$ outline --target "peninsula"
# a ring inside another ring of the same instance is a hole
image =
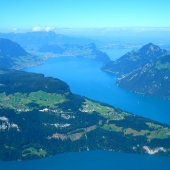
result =
[[[0,72],[0,124],[0,160],[25,160],[46,157],[60,153],[71,152],[78,152],[88,150],[102,149],[120,152],[125,152],[147,154],[166,155],[170,155],[170,126],[162,124],[152,120],[135,115],[109,105],[88,99],[88,98],[73,94],[66,83],[60,80],[49,77],[45,77],[41,74],[29,73],[20,71],[1,69]]]

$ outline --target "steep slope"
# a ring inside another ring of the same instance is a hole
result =
[[[7,39],[2,39],[1,37],[0,42],[0,65],[1,67],[5,67],[9,68],[13,66],[14,64],[14,62],[18,57],[23,56],[28,56],[28,53],[20,46],[18,44],[11,41]]]
[[[155,62],[151,62],[147,64],[143,67],[122,78],[117,82],[117,85],[124,88],[129,90],[132,91],[143,94],[153,96],[170,99],[170,55],[167,55],[160,58],[160,59]]]
[[[0,38],[0,55],[12,56],[14,57],[25,56],[29,54],[18,44],[7,39],[4,39]]]
[[[122,152],[141,153],[163,155],[170,155],[170,127],[166,125],[144,118],[129,113],[106,104],[94,101],[81,96],[77,95],[71,93],[68,85],[60,80],[48,77],[44,77],[42,74],[28,73],[19,71],[1,69],[0,72],[0,153],[0,160],[25,160],[45,157],[61,153],[70,152],[79,152],[85,150],[102,149]]]
[[[132,72],[142,67],[149,62],[153,62],[159,59],[161,56],[166,55],[167,51],[162,49],[158,46],[151,43],[149,43],[137,51],[135,51],[129,52],[124,55],[117,60],[116,61],[112,61],[106,64],[102,67],[102,70],[110,72],[121,75],[124,75]]]
[[[10,40],[6,39],[0,38],[0,67],[9,68],[13,68],[18,69],[27,66],[32,65],[36,63],[39,63],[40,61],[37,57],[33,56],[28,53],[18,44]]]

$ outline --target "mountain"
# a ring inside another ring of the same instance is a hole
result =
[[[101,69],[105,71],[111,72],[115,74],[118,74],[122,76],[116,83],[117,85],[130,91],[146,95],[151,96],[169,99],[170,97],[170,83],[169,79],[170,75],[170,69],[169,65],[170,61],[170,57],[169,52],[163,49],[162,49],[158,46],[151,43],[149,43],[141,48],[137,51],[128,52],[117,60],[105,64]]]
[[[55,44],[47,44],[40,46],[40,48],[36,51],[41,52],[49,52],[57,54],[62,54],[63,53],[65,49],[59,45]]]
[[[44,59],[46,59],[57,56],[55,54],[61,54],[65,56],[76,56],[89,58],[96,59],[97,61],[105,63],[110,61],[110,60],[107,54],[98,50],[94,43],[91,43],[91,40],[84,38],[71,37],[63,35],[57,34],[56,33],[52,31],[47,32],[39,31],[41,32],[37,32],[17,33],[0,33],[0,38],[10,39],[10,40],[19,44],[27,50],[29,50],[29,54],[30,56],[30,52],[33,56],[38,56],[38,60],[41,60],[37,63],[41,63]],[[48,53],[47,55],[42,53]],[[53,54],[49,54],[49,53],[53,53]],[[41,54],[38,53],[40,52]]]
[[[158,61],[147,63],[146,65],[139,69],[125,76],[118,81],[117,84],[119,86],[129,90],[132,91],[143,94],[151,96],[163,98],[170,99],[170,55],[166,55],[157,60]]]
[[[69,86],[64,82],[58,79],[49,77],[45,77],[41,74],[23,72],[14,70],[0,69],[0,154],[0,160],[25,160],[46,157],[60,153],[73,152],[78,152],[86,150],[93,150],[98,149],[111,150],[119,152],[125,152],[147,154],[166,155],[170,155],[170,126],[159,123],[155,121],[132,114],[109,105],[99,102],[71,93]]]
[[[40,60],[35,56],[33,56],[25,51],[20,45],[15,42],[11,41],[12,40],[0,38],[0,67],[9,68],[13,68],[17,69],[32,65],[36,63],[40,63]]]
[[[128,74],[142,67],[146,64],[150,62],[153,62],[157,60],[162,56],[166,55],[167,51],[163,49],[162,49],[158,46],[151,43],[145,45],[140,49],[136,51],[132,51],[127,53],[115,61],[111,61],[111,62],[105,64],[102,68],[102,70],[110,72],[117,74],[122,75]]]
[[[28,53],[18,44],[7,39],[4,39],[0,38],[0,55],[11,56],[15,57],[24,56],[28,55]]]
[[[100,62],[105,63],[109,62],[110,60],[109,56],[105,53],[98,50],[95,44],[93,43],[85,45],[67,44],[60,45],[54,44],[47,44],[40,47],[37,51],[40,52],[48,52],[52,53],[59,54],[59,56],[63,55],[64,56],[70,56],[81,57],[94,59]]]
[[[51,43],[60,44],[64,44],[68,43],[73,44],[86,44],[92,41],[85,38],[81,38],[66,36],[67,35],[56,34],[55,32],[51,31],[47,32],[43,31],[38,31],[40,32],[36,32],[18,33],[0,33],[0,38],[4,38],[9,39],[15,42],[16,42],[21,45],[25,48],[32,48],[36,49],[41,46],[45,44]]]

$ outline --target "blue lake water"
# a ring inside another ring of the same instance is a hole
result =
[[[20,162],[15,161],[7,162],[0,162],[0,169],[3,170],[110,170],[164,170],[169,170],[170,168],[170,158],[168,157],[162,157],[146,155],[130,154],[105,151],[97,150],[99,151],[90,151],[78,153],[67,153],[59,155],[54,156],[52,157],[35,160]]]
[[[166,100],[148,97],[133,93],[118,87],[115,84],[116,80],[119,76],[104,72],[100,70],[102,64],[94,60],[82,58],[64,57],[61,57],[52,59],[46,61],[44,65],[28,68],[24,70],[26,71],[39,73],[43,73],[46,76],[50,76],[58,78],[68,83],[72,92],[78,94],[88,97],[95,100],[101,101],[130,112],[159,121],[165,123],[170,124],[170,100]]]
[[[102,64],[90,59],[67,57],[60,57],[46,61],[44,65],[42,65],[25,69],[23,70],[31,72],[42,73],[46,76],[50,76],[58,78],[68,83],[72,92],[78,94],[88,97],[92,99],[108,103],[112,105],[127,111],[165,123],[170,124],[170,101],[166,100],[143,96],[125,90],[116,86],[115,82],[118,76],[108,73],[101,71],[100,68]],[[148,169],[152,170],[166,169],[170,169],[170,157],[155,156],[145,155],[131,154],[111,152],[107,151],[87,151],[89,152],[73,153],[69,153],[53,156],[53,157],[36,160],[20,162],[15,161],[7,162],[0,162],[0,169],[40,169],[44,170],[55,169],[63,170],[67,169],[82,170],[88,169],[89,170],[116,169]]]
[[[113,48],[109,48],[107,49],[99,49],[102,51],[107,53],[112,61],[113,61],[119,58],[128,52],[132,51],[133,50],[135,49],[133,48],[122,48],[116,49],[118,48],[112,49]]]

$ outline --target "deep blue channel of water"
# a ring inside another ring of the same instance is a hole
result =
[[[41,159],[19,162],[15,161],[7,162],[0,162],[0,169],[3,170],[169,170],[170,168],[170,158],[168,157],[163,157],[146,155],[132,154],[120,153],[105,151],[98,150],[96,151],[89,151],[78,153],[67,153],[59,155],[54,155],[56,156]]]
[[[69,85],[72,92],[78,94],[88,97],[92,99],[107,103],[127,111],[146,117],[165,123],[170,124],[170,100],[165,100],[156,98],[148,97],[133,93],[121,88],[117,87],[115,83],[118,77],[119,76],[104,72],[100,69],[102,64],[94,60],[90,59],[81,58],[65,57],[60,57],[58,58],[54,58],[46,61],[44,65],[32,67],[31,68],[23,69],[26,71],[39,73],[43,73],[46,76],[50,76],[58,78],[64,81]]]
[[[44,65],[37,66],[25,69],[23,70],[30,72],[42,73],[46,76],[56,77],[68,83],[72,92],[78,94],[88,97],[92,99],[108,103],[112,105],[127,111],[165,123],[170,124],[170,101],[139,95],[125,90],[116,86],[115,82],[118,76],[108,73],[101,71],[100,68],[102,64],[90,59],[67,57],[60,57],[46,61]],[[30,169],[34,170],[35,169],[47,170],[54,169],[63,170],[70,169],[79,170],[83,170],[88,169],[88,170],[119,169],[139,169],[152,170],[170,169],[170,157],[143,155],[134,154],[118,153],[106,151],[86,151],[88,152],[74,153],[69,153],[58,155],[52,157],[36,160],[27,161],[21,162],[14,161],[8,162],[0,162],[0,169],[16,169],[18,170],[23,169],[25,170]]]

